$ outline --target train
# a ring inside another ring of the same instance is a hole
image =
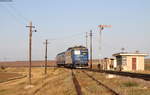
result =
[[[77,68],[87,68],[88,66],[88,60],[89,62],[88,55],[88,49],[86,47],[82,46],[73,46],[75,47],[71,47],[67,49],[67,50],[56,55],[56,63],[58,67],[64,66],[62,67]]]

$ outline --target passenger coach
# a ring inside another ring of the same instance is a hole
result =
[[[88,65],[88,49],[86,47],[82,46],[77,46],[69,48],[66,50],[67,51],[57,54],[56,58],[57,62],[57,66],[61,66],[73,68],[83,67],[87,67]]]

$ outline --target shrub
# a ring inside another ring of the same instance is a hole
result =
[[[5,70],[5,67],[3,66],[0,67],[2,70]]]
[[[131,81],[123,83],[123,86],[128,87],[132,87],[137,86],[139,85],[135,82],[132,82]]]

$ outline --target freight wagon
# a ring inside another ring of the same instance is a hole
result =
[[[66,67],[75,68],[87,67],[88,65],[88,49],[86,47],[82,46],[74,46],[76,47],[71,47],[69,48],[64,52],[57,54],[56,58],[57,66],[62,66]]]

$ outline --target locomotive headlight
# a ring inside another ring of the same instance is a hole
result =
[[[80,55],[81,54],[80,50],[75,50],[74,53],[76,55]]]

